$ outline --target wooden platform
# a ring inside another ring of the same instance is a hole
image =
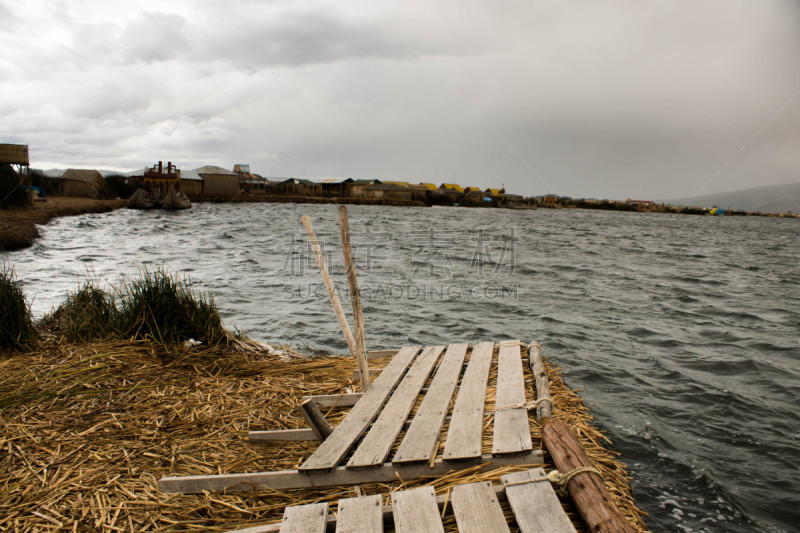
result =
[[[478,482],[458,485],[448,494],[437,495],[431,485],[391,493],[385,500],[379,495],[340,499],[335,508],[327,503],[317,503],[286,507],[282,522],[241,529],[237,533],[266,533],[289,532],[322,533],[328,531],[356,533],[373,533],[393,530],[399,533],[444,532],[444,523],[454,518],[459,531],[466,533],[500,533],[518,530],[524,533],[542,532],[553,533],[575,533],[575,529],[562,507],[550,483],[545,477],[543,469],[537,468],[503,476],[501,485],[493,485],[489,482]],[[511,513],[504,512],[500,502],[508,502]]]
[[[528,403],[536,396],[531,383],[526,388],[525,367],[530,368],[519,341],[507,341],[496,346],[488,341],[474,346],[462,343],[445,346],[405,346],[395,354],[365,393],[340,398],[352,409],[297,470],[273,472],[163,478],[159,483],[161,490],[168,492],[196,493],[205,490],[243,490],[340,485],[441,476],[449,472],[480,464],[486,469],[496,466],[513,464],[528,465],[542,464],[541,450],[533,450],[528,419]],[[260,438],[275,440],[319,438],[319,432],[309,430],[263,432]],[[320,402],[336,402],[341,400],[325,397]],[[483,447],[491,441],[491,452]]]

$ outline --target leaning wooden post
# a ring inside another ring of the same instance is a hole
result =
[[[346,206],[341,205],[338,211],[343,254],[353,312],[354,328],[354,335],[356,344],[358,364],[362,391],[366,391],[370,385],[365,343],[365,338],[363,314],[355,266],[353,261],[348,218]]]
[[[337,318],[349,349],[352,355],[357,358],[358,352],[355,340],[349,326],[332,279],[329,273],[318,241],[311,221],[308,216],[303,216],[301,220],[308,237],[317,264],[322,275],[323,281],[334,309]]]
[[[536,389],[536,413],[537,419],[541,424],[545,424],[552,414],[553,408],[553,402],[550,394],[548,376],[543,362],[541,348],[539,343],[534,342],[529,345],[529,363],[534,377]]]
[[[614,533],[634,533],[633,529],[617,508],[600,475],[591,471],[576,473],[568,482],[566,487],[591,532]],[[544,444],[558,469],[562,474],[566,474],[578,468],[594,466],[567,424],[559,420],[551,420],[542,427],[542,437]]]

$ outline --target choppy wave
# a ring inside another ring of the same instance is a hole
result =
[[[512,338],[541,341],[547,354],[563,368],[569,386],[582,389],[598,424],[606,430],[632,471],[635,492],[653,530],[706,532],[793,531],[800,522],[800,417],[796,411],[800,390],[800,227],[795,220],[729,217],[724,219],[568,210],[513,211],[443,208],[432,209],[350,206],[349,212],[370,348],[390,348],[405,344]],[[15,267],[38,316],[48,311],[87,276],[112,284],[151,264],[189,275],[199,287],[213,292],[226,324],[259,339],[302,346],[324,353],[344,353],[346,349],[298,220],[303,213],[312,216],[334,277],[344,280],[335,206],[284,204],[198,204],[189,212],[167,213],[122,210],[106,214],[57,219],[41,229],[43,237],[29,250],[0,254]],[[339,285],[340,296],[347,303],[347,287]]]

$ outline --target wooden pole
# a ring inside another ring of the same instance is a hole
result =
[[[342,248],[353,312],[354,328],[354,335],[356,344],[358,365],[360,373],[361,390],[365,391],[369,388],[370,384],[365,343],[364,321],[359,288],[352,253],[349,225],[346,206],[342,205],[338,209]]]
[[[633,533],[634,529],[620,513],[604,484],[601,476],[593,472],[582,472],[573,476],[567,484],[567,489],[591,532],[610,533]],[[564,475],[577,468],[594,466],[567,424],[559,420],[551,420],[542,427],[542,437],[544,444],[558,469]]]
[[[316,402],[313,398],[306,398],[300,405],[301,412],[318,440],[323,441],[331,434],[332,429],[325,419]]]
[[[335,313],[349,349],[352,355],[356,358],[358,353],[356,343],[346,318],[332,279],[329,273],[318,241],[311,221],[308,216],[303,216],[301,220],[309,240],[311,244],[315,259],[318,266]]]
[[[553,408],[552,399],[550,395],[548,377],[543,362],[540,343],[531,343],[529,350],[529,362],[535,379],[537,406],[536,405],[537,420],[544,425],[551,416]]]

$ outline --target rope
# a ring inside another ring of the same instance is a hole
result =
[[[527,410],[531,410],[536,409],[541,402],[549,402],[554,409],[554,404],[551,398],[545,397],[546,398],[541,398],[529,403],[522,402],[494,409],[497,411],[508,409],[519,409],[524,408]]]
[[[556,492],[561,496],[567,496],[567,485],[572,478],[580,473],[591,472],[601,475],[601,472],[593,466],[585,466],[576,468],[565,474],[557,470],[550,471],[546,476],[542,477],[502,484],[504,490],[510,487],[545,481],[548,481],[557,486]]]

